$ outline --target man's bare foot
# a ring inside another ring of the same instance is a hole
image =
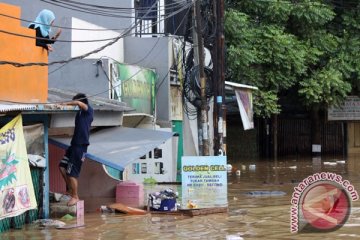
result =
[[[76,204],[79,200],[80,199],[72,197],[67,204],[67,206],[72,206]]]

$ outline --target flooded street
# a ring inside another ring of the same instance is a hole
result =
[[[295,186],[305,178],[316,172],[335,172],[351,182],[356,190],[360,191],[360,156],[345,159],[332,157],[319,161],[308,159],[292,159],[273,161],[243,162],[233,167],[242,172],[239,177],[235,171],[228,175],[228,195],[229,209],[228,213],[191,217],[175,215],[153,214],[148,214],[144,216],[127,216],[120,214],[109,214],[93,213],[85,215],[85,227],[65,230],[59,230],[51,228],[40,229],[32,225],[27,225],[21,230],[12,230],[1,235],[1,239],[133,239],[272,239],[360,239],[360,201],[352,202],[351,214],[345,225],[336,231],[327,233],[311,233],[291,234],[290,229],[290,217],[291,197]],[[253,191],[272,191],[271,196],[263,194],[254,195]]]

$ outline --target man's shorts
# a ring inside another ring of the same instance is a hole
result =
[[[82,164],[85,159],[85,155],[87,151],[87,145],[73,145],[68,148],[62,160],[60,161],[59,166],[65,169],[68,176],[75,177],[73,178],[78,178],[80,174]]]

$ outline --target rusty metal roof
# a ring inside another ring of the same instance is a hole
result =
[[[0,112],[20,111],[27,110],[34,110],[36,109],[36,105],[30,104],[15,104],[7,103],[9,104],[1,103],[0,104]]]
[[[63,104],[63,103],[71,101],[73,96],[77,93],[58,89],[48,89],[48,99],[47,103],[43,103],[23,104],[7,102],[0,102],[0,113],[13,112],[19,111],[26,112],[55,112],[72,111],[77,110],[77,106],[72,106]],[[127,106],[126,103],[99,97],[89,97],[89,101],[94,110],[97,111],[123,112],[128,112],[134,110],[134,109]]]
[[[89,101],[94,110],[103,111],[117,111],[126,112],[133,111],[134,109],[130,107],[127,106],[126,103],[100,97],[92,96],[87,96],[89,97]],[[68,101],[71,101],[73,96],[74,96],[78,93],[76,92],[71,92],[71,91],[52,88],[50,88],[48,92],[48,102],[50,103],[54,103],[58,106],[60,102],[61,103]]]

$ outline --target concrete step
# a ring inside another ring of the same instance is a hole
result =
[[[71,206],[67,206],[67,201],[63,201],[50,203],[50,214],[52,218],[60,218],[67,214],[69,214],[75,217],[80,218],[84,216],[84,202],[83,200],[79,200],[76,205]]]

